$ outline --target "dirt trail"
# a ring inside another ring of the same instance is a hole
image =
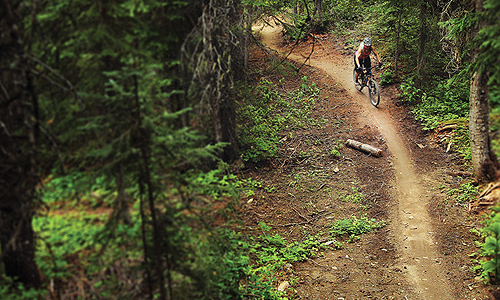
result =
[[[397,121],[393,120],[384,104],[385,99],[382,92],[381,102],[378,109],[370,104],[367,93],[358,92],[354,87],[352,81],[352,59],[344,57],[329,57],[329,59],[318,59],[312,58],[307,64],[323,70],[331,76],[348,91],[349,95],[353,98],[353,102],[362,112],[360,116],[360,123],[375,126],[382,135],[390,152],[384,154],[391,157],[396,174],[396,179],[387,178],[394,187],[394,192],[392,196],[394,200],[392,215],[392,228],[399,258],[399,264],[405,271],[408,282],[412,283],[417,294],[423,299],[453,299],[450,286],[433,238],[433,226],[427,210],[428,200],[427,192],[422,182],[421,174],[417,174],[409,149],[399,133]],[[277,49],[279,41],[279,28],[265,27],[260,29],[263,43],[272,48]],[[302,63],[306,58],[292,53],[289,58]]]

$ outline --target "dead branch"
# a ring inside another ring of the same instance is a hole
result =
[[[487,206],[494,205],[499,202],[500,196],[500,182],[492,182],[481,192],[477,200],[469,204],[469,211],[470,211],[480,206]]]
[[[446,171],[445,173],[451,176],[456,177],[471,177],[472,175],[472,173],[470,172],[456,171]]]

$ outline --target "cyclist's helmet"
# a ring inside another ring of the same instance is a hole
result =
[[[370,38],[368,37],[366,37],[363,41],[364,45],[369,47],[370,46],[372,45],[372,42]]]

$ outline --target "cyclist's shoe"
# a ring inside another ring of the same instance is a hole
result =
[[[355,81],[355,87],[359,90],[361,86],[361,84],[357,81]]]

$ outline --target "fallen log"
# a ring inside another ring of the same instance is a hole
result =
[[[380,157],[382,154],[382,150],[373,146],[359,142],[360,141],[349,139],[346,141],[346,145],[357,150],[360,150],[376,157]]]

